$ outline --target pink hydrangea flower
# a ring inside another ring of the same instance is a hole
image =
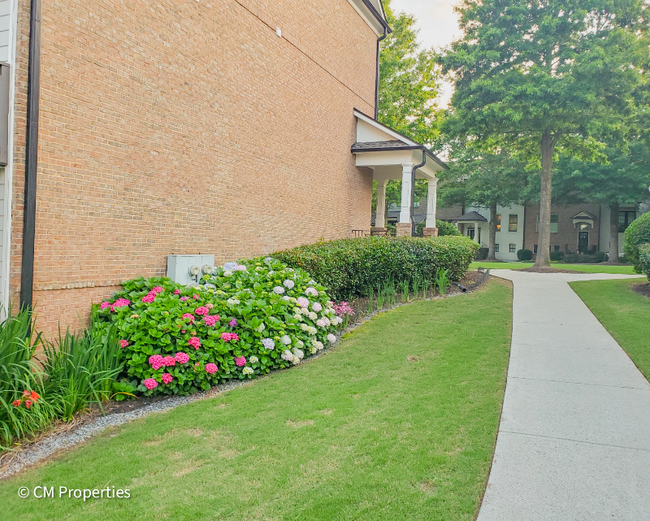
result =
[[[193,296],[194,300],[198,300],[200,298],[199,295],[194,294]]]
[[[120,347],[123,348],[127,347],[129,344],[129,342],[127,340],[123,339],[121,340],[120,341]]]
[[[174,366],[176,363],[176,361],[174,357],[172,356],[166,356],[163,358],[163,362],[165,366]]]
[[[158,370],[160,368],[165,365],[164,359],[161,355],[157,354],[149,357],[149,364],[151,365],[154,370]]]
[[[142,298],[142,302],[146,303],[150,303],[154,302],[156,294],[151,292],[150,293],[143,297]]]
[[[143,383],[148,390],[150,390],[154,389],[158,386],[158,382],[153,378],[147,378],[149,379],[145,379]]]
[[[168,384],[172,382],[173,380],[173,378],[171,374],[169,373],[163,373],[162,375],[162,379],[163,383]]]
[[[201,342],[199,338],[197,337],[192,337],[188,342],[188,344],[198,350],[201,345]]]
[[[205,316],[204,319],[205,324],[209,326],[214,326],[216,323],[220,319],[219,315],[213,315],[211,316]]]
[[[124,298],[120,298],[115,301],[116,302],[111,305],[111,308],[112,312],[115,308],[119,308],[129,306],[131,302],[130,301],[130,300]]]
[[[205,367],[206,372],[213,374],[217,372],[218,371],[218,367],[213,363],[207,363]]]
[[[106,309],[111,307],[111,303],[107,301],[105,301],[101,303],[100,308],[102,310]]]
[[[238,325],[238,321],[234,318],[229,322],[229,326],[234,328],[235,327]]]
[[[158,294],[163,292],[164,290],[164,288],[160,286],[156,286],[151,290],[154,294]]]
[[[234,341],[239,340],[239,338],[237,334],[231,333],[222,333],[221,336],[222,340],[227,341]]]
[[[177,362],[181,364],[186,364],[189,360],[189,355],[183,352],[177,352],[174,358]]]
[[[211,310],[212,309],[214,308],[214,304],[210,303],[208,303],[207,302],[206,307]]]
[[[186,301],[188,300],[187,297],[184,296],[179,299],[182,301]]]
[[[234,359],[237,366],[242,367],[246,365],[246,358],[242,356],[243,357],[235,357]]]
[[[180,290],[178,289],[174,291],[174,295],[178,295],[180,294]]]
[[[201,316],[206,315],[209,313],[209,309],[207,307],[203,306],[200,307],[199,307],[195,310],[195,314]]]
[[[195,316],[190,313],[186,313],[182,315],[182,319],[188,319],[192,322],[195,321]]]
[[[300,296],[302,297],[297,298],[297,304],[302,308],[308,308],[309,306],[309,301],[307,298]]]

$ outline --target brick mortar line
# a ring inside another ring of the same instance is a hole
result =
[[[355,91],[322,65],[285,36],[284,35],[280,37],[312,62],[354,95],[369,105],[374,107],[374,102],[370,102],[361,95]],[[272,27],[271,25],[249,9],[249,8],[242,4],[240,0],[235,0],[236,3],[250,14],[275,33],[277,28]]]

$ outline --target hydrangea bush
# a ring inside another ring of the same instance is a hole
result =
[[[202,278],[201,285],[185,287],[164,278],[138,279],[125,283],[123,290],[107,301],[98,306],[98,320],[107,325],[116,324],[125,361],[126,377],[139,383],[138,390],[143,394],[186,394],[207,389],[228,379],[249,379],[276,369],[297,365],[306,357],[314,354],[336,340],[335,332],[342,320],[336,313],[324,287],[317,283],[303,270],[290,268],[276,259],[266,258],[227,264]]]

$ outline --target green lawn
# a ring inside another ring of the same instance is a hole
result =
[[[650,299],[633,291],[632,286],[636,284],[645,283],[644,279],[628,280],[588,281],[570,283],[571,286],[604,326],[622,347],[645,376],[650,380]]]
[[[441,300],[417,302],[378,316],[358,328],[324,357],[210,399],[151,416],[111,430],[46,465],[0,483],[0,501],[13,520],[62,519],[140,520],[151,519],[264,519],[471,520],[476,513],[486,483],[496,437],[508,363],[511,325],[511,288],[495,280],[476,293]],[[72,488],[100,488],[106,485],[131,489],[129,500],[19,499],[17,488],[41,485]]]
[[[635,274],[632,266],[625,265],[623,266],[612,266],[600,263],[596,264],[571,264],[552,262],[552,267],[559,269],[564,269],[577,271],[587,273],[631,274]],[[514,262],[510,263],[504,262],[494,262],[476,261],[471,264],[470,269],[476,269],[480,267],[488,269],[508,269],[519,270],[529,268],[533,266],[533,262]]]

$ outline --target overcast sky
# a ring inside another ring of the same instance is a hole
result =
[[[420,31],[419,40],[422,46],[438,48],[446,46],[461,35],[456,14],[453,10],[453,5],[457,2],[453,0],[391,0],[391,6],[395,12],[402,11],[414,15],[417,19],[417,27]],[[441,97],[441,104],[446,105],[452,93],[451,86],[445,84]]]

